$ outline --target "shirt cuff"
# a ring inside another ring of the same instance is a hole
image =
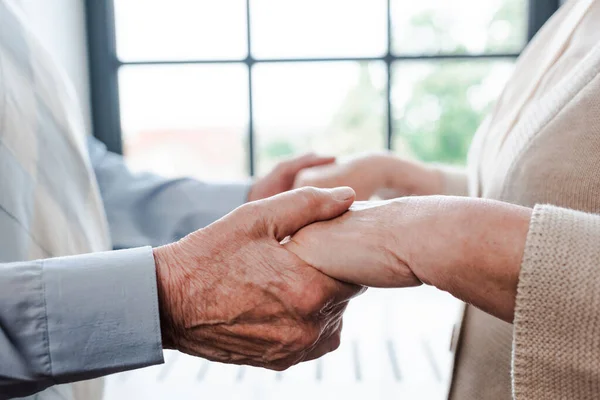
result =
[[[146,247],[136,249],[50,259],[43,261],[43,275],[47,324],[47,338],[52,374],[57,383],[86,379],[156,364],[163,362],[163,357],[159,317],[155,264],[152,248]]]

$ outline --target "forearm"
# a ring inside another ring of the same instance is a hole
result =
[[[152,174],[135,174],[129,170],[122,156],[107,151],[105,146],[96,139],[90,138],[88,142],[89,153],[105,208],[112,238],[115,248],[130,248],[150,245],[157,246],[173,242],[190,233],[211,223],[246,202],[250,185],[250,181],[226,184],[206,183],[190,179],[168,179]]]
[[[18,263],[0,264],[0,366],[0,393],[10,396],[22,396],[38,392],[52,385],[87,379],[162,362],[162,354],[156,294],[156,278],[151,248],[118,252],[102,253]]]
[[[443,255],[437,265],[431,265],[428,271],[417,273],[425,282],[450,293],[456,297],[508,322],[513,321],[519,275],[528,231],[532,213],[531,209],[500,202],[477,199],[466,199],[453,202],[440,217],[445,219],[445,223],[438,226],[435,235],[441,235],[444,243],[438,248],[431,248],[432,251],[438,251]],[[443,239],[446,234],[448,240]]]

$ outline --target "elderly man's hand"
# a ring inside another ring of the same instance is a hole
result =
[[[257,180],[252,186],[248,195],[248,201],[250,202],[270,197],[290,190],[294,188],[294,183],[299,172],[305,169],[331,164],[336,161],[334,157],[323,157],[313,154],[307,154],[302,156],[279,163],[269,174]],[[341,186],[348,186],[346,185],[338,185]]]
[[[362,287],[346,284],[330,278],[303,261],[280,244],[282,240],[310,223],[332,219],[345,212],[354,200],[355,193],[349,188],[326,190],[308,188],[294,191],[242,206],[222,219],[172,245],[155,249],[163,341],[163,346],[215,361],[256,366],[277,370],[282,370],[299,362],[317,358],[337,348],[339,344],[343,313],[349,299],[362,292]]]

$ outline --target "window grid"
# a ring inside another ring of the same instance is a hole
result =
[[[393,63],[399,62],[443,60],[495,59],[518,57],[520,53],[396,55],[392,53],[392,31],[391,0],[387,0],[387,53],[379,57],[291,58],[264,58],[256,59],[252,55],[251,16],[251,0],[246,0],[247,36],[247,57],[239,60],[164,60],[137,61],[123,62],[117,57],[114,12],[114,0],[88,0],[86,6],[90,63],[90,77],[92,85],[92,95],[94,135],[104,141],[110,151],[122,153],[121,129],[118,87],[118,71],[121,66],[141,65],[245,64],[248,69],[248,107],[249,111],[248,132],[248,163],[247,168],[249,175],[254,176],[256,168],[255,137],[253,99],[253,68],[256,64],[265,63],[329,62],[366,61],[377,61],[385,63],[387,75],[386,90],[386,111],[387,115],[386,148],[392,151],[394,127],[394,122],[391,95],[393,81],[392,70]],[[559,6],[558,0],[529,0],[529,17],[528,38],[530,39]]]

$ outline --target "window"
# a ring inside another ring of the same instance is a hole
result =
[[[556,0],[87,0],[95,136],[101,138],[111,150],[124,153],[131,167],[173,176],[187,175],[209,180],[236,179],[267,172],[279,160],[307,151],[344,156],[365,151],[389,149],[401,155],[429,161],[463,164],[472,135],[511,74],[513,63],[528,39],[559,6]],[[426,288],[397,291],[372,291],[351,306],[345,320],[345,337],[341,350],[323,359],[277,374],[249,368],[210,364],[170,352],[168,364],[109,381],[108,391],[116,398],[162,398],[169,397],[191,398],[189,393],[218,398],[305,398],[310,393],[337,398],[424,398],[443,391],[447,371],[449,328],[453,325],[456,305],[448,296]],[[168,380],[176,384],[152,386],[148,382]]]
[[[401,0],[220,0],[89,0],[87,5],[91,57],[95,132],[113,151],[124,152],[133,169],[150,169],[170,176],[189,175],[205,179],[235,179],[268,171],[279,160],[309,150],[341,156],[363,151],[389,148],[409,157],[463,164],[472,133],[509,76],[512,63],[529,36],[558,6],[558,0],[423,0],[416,2]],[[538,11],[528,14],[528,7]]]

